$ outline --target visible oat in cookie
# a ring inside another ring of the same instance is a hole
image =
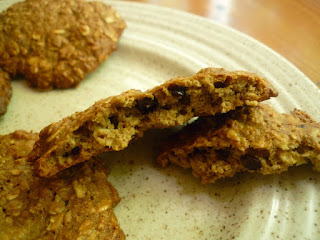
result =
[[[12,95],[11,80],[9,74],[5,72],[0,68],[0,116],[6,113],[8,104],[9,104]]]
[[[30,157],[37,161],[36,170],[41,176],[50,177],[62,169],[72,166],[102,152],[123,150],[132,141],[141,137],[146,130],[154,128],[166,128],[183,124],[193,117],[227,112],[243,105],[254,105],[273,96],[277,96],[277,92],[268,81],[254,74],[242,71],[229,72],[223,69],[207,68],[190,77],[180,77],[172,79],[159,86],[145,92],[137,90],[131,90],[119,95],[100,100],[83,112],[79,112],[65,118],[59,122],[54,123],[43,129]]]
[[[0,136],[0,239],[6,240],[13,239],[67,239],[71,240],[78,239],[108,239],[116,240],[125,239],[124,234],[120,228],[114,214],[113,209],[120,200],[117,192],[107,180],[105,169],[93,161],[87,162],[61,172],[56,176],[50,179],[40,178],[34,175],[33,166],[33,162],[27,162],[27,156],[30,152],[35,142],[38,138],[38,134],[30,133],[20,130],[8,135]]]
[[[28,0],[16,3],[0,14],[0,66],[6,71],[13,76],[19,74],[24,75],[30,85],[41,89],[62,88],[74,87],[89,73],[96,69],[116,48],[118,40],[126,25],[124,21],[112,7],[100,2],[88,2],[81,0]]]
[[[260,104],[257,106],[247,107],[243,107],[231,112],[214,116],[203,117],[183,129],[174,136],[172,136],[163,144],[161,152],[158,157],[159,164],[164,167],[169,163],[173,163],[186,168],[192,168],[193,174],[201,179],[203,183],[215,182],[218,178],[231,177],[238,172],[246,171],[267,174],[280,173],[287,170],[291,166],[296,166],[310,162],[313,164],[314,170],[320,171],[320,123],[315,122],[309,115],[301,111],[297,110],[289,114],[281,114],[268,105]]]

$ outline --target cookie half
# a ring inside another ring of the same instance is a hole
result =
[[[94,70],[116,49],[118,40],[126,25],[124,21],[112,7],[101,2],[89,2],[81,0],[27,0],[25,1],[16,3],[0,14],[0,66],[12,76],[19,74],[24,75],[30,85],[40,89],[47,90],[53,88],[67,88],[76,86],[86,75]]]
[[[247,107],[243,107],[225,114],[220,114],[216,116],[212,116],[202,117],[186,127],[163,143],[162,149],[157,159],[158,163],[163,167],[171,163],[178,165],[184,168],[191,168],[195,176],[201,178],[202,183],[212,183],[221,178],[234,176],[236,173],[244,171],[254,173],[269,174],[280,173],[287,170],[291,166],[296,166],[310,162],[313,164],[314,170],[320,171],[320,124],[313,120],[309,115],[302,111],[296,110],[288,114],[281,114],[271,107],[264,104],[260,104],[257,106]]]
[[[227,112],[243,105],[255,105],[261,101],[277,96],[277,92],[267,80],[251,73],[241,71],[229,72],[223,69],[207,68],[190,77],[180,77],[172,79],[159,86],[144,92],[137,90],[130,90],[119,95],[100,100],[85,111],[76,113],[48,126],[41,131],[40,138],[31,154],[31,158],[36,160],[36,170],[40,176],[49,177],[61,170],[88,159],[100,153],[108,151],[118,151],[127,147],[130,142],[141,137],[145,131],[156,128],[161,129],[181,125],[196,116],[212,115],[223,112]]]
[[[20,130],[8,135],[0,136],[0,239],[111,239],[115,240],[125,239],[124,234],[119,226],[113,210],[120,200],[117,192],[107,180],[106,170],[98,164],[92,161],[81,164],[61,172],[53,178],[48,179],[35,176],[32,162],[27,162],[27,156],[33,147],[34,143],[38,138],[38,134],[30,133]]]

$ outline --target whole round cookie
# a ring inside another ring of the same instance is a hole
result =
[[[5,72],[0,68],[0,116],[6,113],[7,109],[7,105],[8,105],[12,95],[11,82],[11,80],[9,74]]]
[[[24,75],[30,85],[37,88],[47,90],[54,88],[66,88],[76,86],[86,75],[94,70],[115,50],[119,38],[126,26],[125,22],[113,8],[101,2],[88,2],[80,0],[27,0],[23,2],[16,3],[0,14],[0,66],[6,71],[13,76],[19,74]]]
[[[99,163],[93,159],[85,164],[80,164],[61,172],[53,178],[45,179],[36,176],[33,170],[34,164],[27,161],[27,157],[38,137],[38,133],[27,132],[23,130],[18,130],[8,135],[0,135],[0,240],[7,240],[11,239],[20,240],[29,240],[33,239],[50,240],[98,239],[123,240],[125,236],[119,225],[113,209],[119,203],[120,199],[117,191],[107,179],[107,170]]]

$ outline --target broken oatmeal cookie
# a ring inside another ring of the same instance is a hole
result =
[[[254,74],[242,71],[229,72],[223,69],[213,68],[207,68],[190,77],[180,77],[172,79],[159,86],[145,92],[137,90],[130,90],[119,95],[100,100],[83,112],[79,112],[50,125],[43,129],[30,157],[36,160],[36,170],[40,176],[49,177],[61,170],[88,159],[92,156],[108,151],[118,151],[124,149],[132,141],[141,137],[146,130],[157,128],[166,128],[183,124],[195,116],[213,115],[217,113],[224,113],[243,105],[255,105],[261,101],[277,96],[277,92],[268,81]]]
[[[125,239],[124,234],[119,226],[113,210],[120,200],[117,192],[107,180],[106,170],[94,161],[87,162],[73,167],[61,172],[51,179],[36,177],[33,170],[33,163],[27,161],[27,156],[33,148],[34,143],[38,138],[38,134],[26,132],[21,130],[7,135],[0,136],[0,239],[51,239],[108,239],[116,240]]]
[[[94,70],[116,49],[118,40],[126,25],[124,21],[112,7],[101,2],[89,2],[81,0],[28,0],[16,3],[0,14],[0,66],[12,76],[19,74],[24,75],[30,85],[45,90],[49,90],[54,87],[59,88],[64,88],[75,87],[86,75]]]
[[[244,171],[266,174],[280,173],[287,170],[291,166],[296,166],[311,162],[315,171],[320,171],[320,123],[315,122],[310,116],[302,111],[296,110],[289,114],[281,114],[271,107],[264,104],[260,104],[257,106],[243,107],[225,114],[221,114],[214,116],[201,117],[164,142],[157,160],[159,164],[163,167],[170,163],[176,164],[185,168],[191,168],[195,177],[200,177],[203,183],[212,183],[221,178],[234,176],[236,173]]]

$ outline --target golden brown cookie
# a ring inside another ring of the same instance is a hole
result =
[[[203,183],[215,182],[217,179],[234,176],[238,172],[246,171],[267,174],[280,173],[287,170],[291,166],[296,166],[310,162],[313,164],[314,170],[320,171],[320,123],[315,122],[309,115],[301,111],[297,110],[289,114],[281,114],[271,107],[260,103],[258,106],[248,107],[243,107],[229,113],[212,116],[202,117],[193,123],[189,125],[163,143],[162,149],[157,159],[160,165],[164,168],[170,162],[186,168],[192,168],[193,173],[196,177],[200,177]]]
[[[107,180],[106,170],[98,164],[93,161],[78,165],[61,172],[54,177],[49,179],[35,176],[32,162],[27,162],[27,156],[30,152],[35,142],[38,138],[38,134],[30,133],[20,130],[8,135],[0,136],[0,239],[6,240],[13,239],[68,239],[72,240],[77,239],[111,239],[116,240],[125,239],[124,234],[119,226],[113,210],[120,200],[117,192]]]
[[[6,113],[7,109],[7,105],[9,104],[12,94],[11,81],[9,74],[5,72],[0,68],[0,116]]]
[[[112,7],[100,2],[89,2],[81,0],[28,0],[16,3],[0,14],[0,66],[6,71],[13,76],[20,74],[25,76],[29,84],[40,89],[63,88],[74,87],[89,73],[96,69],[115,50],[119,38],[126,25],[124,21]]]
[[[211,115],[232,110],[237,106],[248,105],[255,105],[259,102],[278,95],[276,91],[266,79],[261,78],[254,74],[241,71],[229,72],[223,69],[210,68],[202,70],[192,77],[180,77],[172,79],[159,86],[145,92],[137,90],[130,90],[119,95],[100,100],[83,112],[79,112],[50,125],[43,129],[30,157],[37,161],[36,170],[40,176],[49,177],[61,170],[88,159],[92,156],[108,151],[118,151],[124,149],[132,141],[141,137],[146,130],[157,128],[166,128],[183,124],[193,117],[207,115]]]

